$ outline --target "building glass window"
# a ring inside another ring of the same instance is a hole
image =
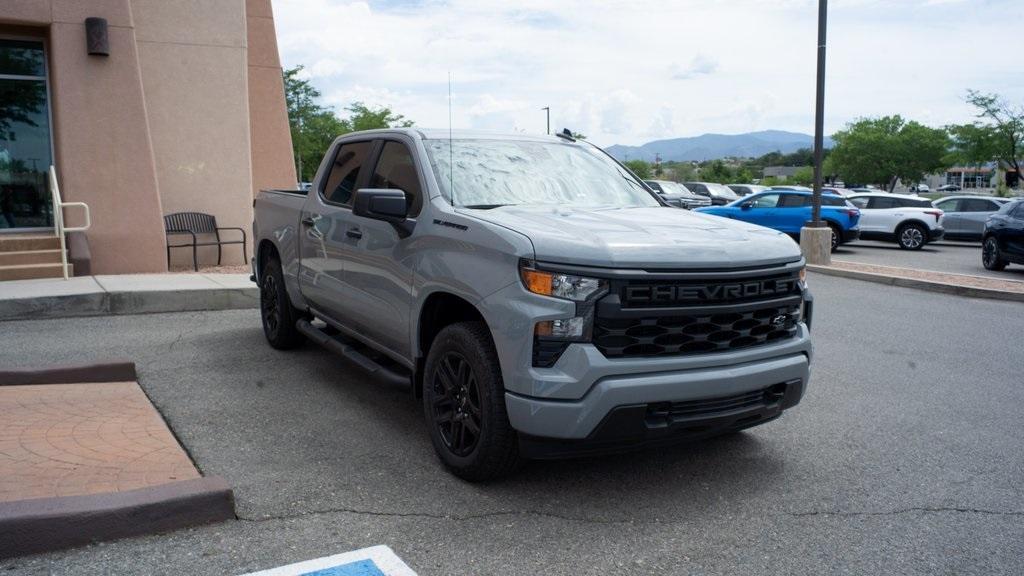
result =
[[[44,47],[41,40],[0,39],[0,229],[52,227],[53,221],[47,171],[52,162],[51,136]]]

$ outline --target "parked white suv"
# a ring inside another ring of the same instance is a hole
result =
[[[927,243],[941,239],[946,231],[939,223],[944,212],[932,206],[929,200],[913,196],[884,193],[859,193],[846,196],[848,200],[862,210],[860,222],[861,233],[860,238],[866,240],[894,241],[903,249],[916,250],[921,248]]]

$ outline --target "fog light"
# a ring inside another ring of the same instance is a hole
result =
[[[586,318],[582,317],[572,317],[574,318],[560,319],[538,322],[535,327],[535,336],[571,339],[579,339],[584,337],[587,325]]]

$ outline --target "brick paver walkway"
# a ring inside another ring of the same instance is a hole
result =
[[[196,478],[200,475],[136,382],[115,382],[111,383],[53,384],[33,386],[0,386],[0,501],[124,491],[180,480]]]

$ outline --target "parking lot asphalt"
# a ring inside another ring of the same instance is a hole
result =
[[[292,352],[273,351],[264,342],[255,310],[0,322],[0,365],[17,366],[117,358],[137,361],[140,382],[205,475],[222,475],[235,487],[239,521],[0,562],[3,574],[237,574],[377,544],[387,544],[420,574],[1020,574],[1024,558],[1024,406],[1020,338],[1024,304],[970,299],[811,274],[816,303],[813,331],[816,349],[811,386],[801,405],[765,426],[697,445],[604,458],[531,464],[514,477],[480,486],[461,482],[445,472],[434,457],[417,405],[404,390],[383,387],[347,363],[311,346]]]
[[[927,244],[921,250],[913,251],[900,249],[896,243],[859,240],[842,246],[833,253],[833,259],[858,262],[867,264],[921,269],[942,272],[991,277],[1007,280],[1024,281],[1024,266],[1010,264],[1005,270],[997,272],[986,270],[981,263],[981,243],[943,241]]]

